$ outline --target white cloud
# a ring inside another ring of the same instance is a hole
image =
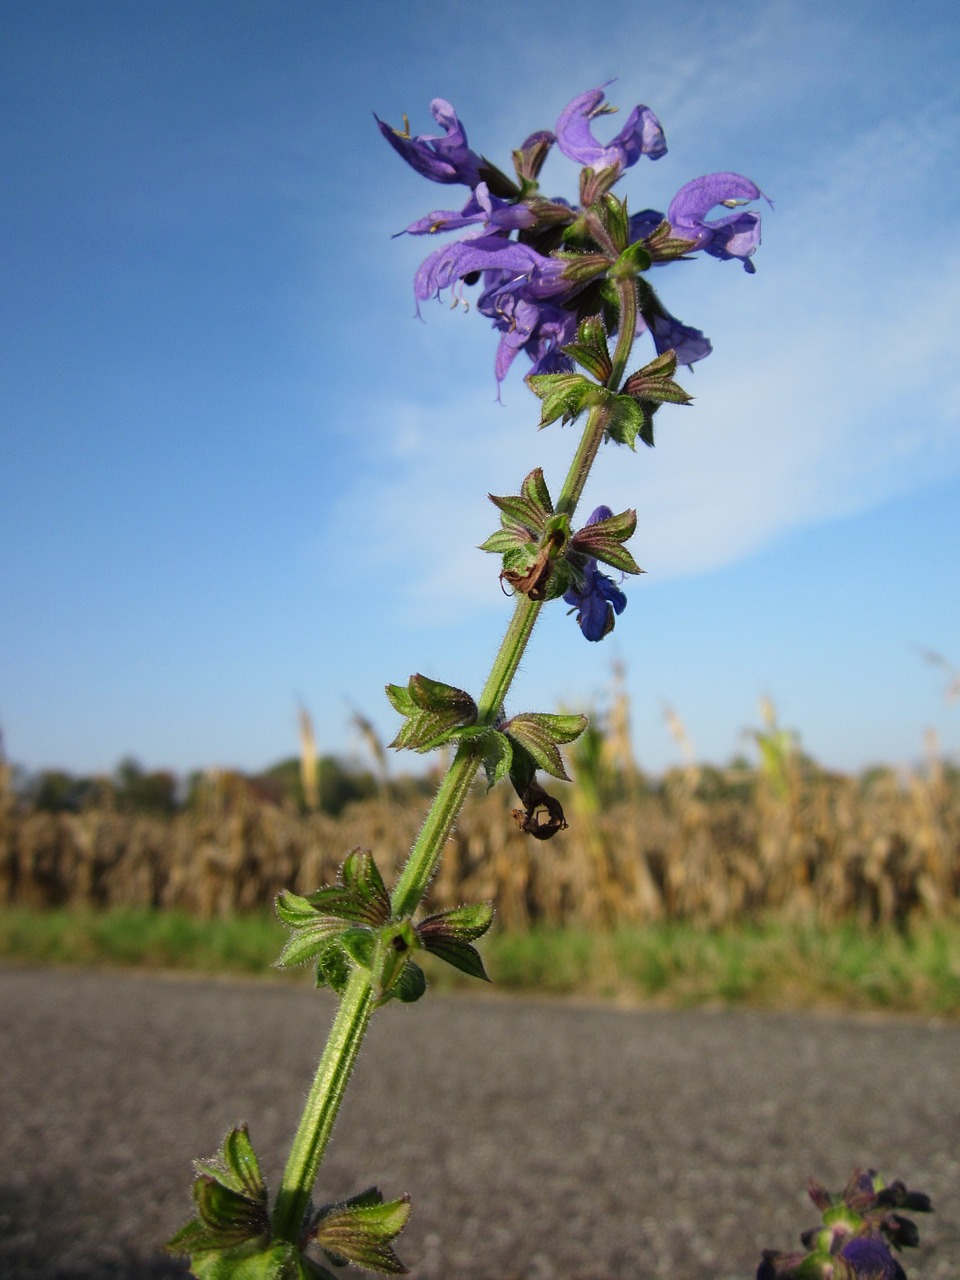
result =
[[[718,350],[684,382],[698,397],[693,409],[664,409],[658,419],[658,449],[652,454],[606,449],[586,500],[639,508],[635,554],[658,580],[706,571],[755,552],[791,528],[868,508],[960,468],[960,378],[954,349],[960,326],[960,254],[952,234],[957,186],[947,185],[960,135],[957,98],[932,102],[911,116],[892,103],[889,113],[806,156],[784,164],[777,210],[767,213],[758,276],[747,279],[735,265],[704,261],[664,273],[661,284],[667,306],[711,334]],[[371,401],[364,417],[385,423],[362,488],[378,514],[369,532],[369,553],[415,565],[414,607],[423,622],[499,603],[491,559],[472,549],[497,525],[485,491],[515,492],[524,473],[539,462],[556,493],[573,450],[575,427],[534,432],[537,407],[515,372],[505,386],[505,409],[493,403],[494,335],[477,316],[451,319],[438,307],[410,345],[430,377],[423,404]],[[740,107],[757,92],[741,85],[742,60],[787,40],[782,24],[759,24],[738,56],[733,34],[719,72],[691,92],[689,114],[706,113],[719,94]],[[468,343],[477,360],[475,379],[459,393],[445,365],[450,340]],[[694,86],[701,63],[690,62],[680,81]],[[788,5],[777,12],[790,29],[796,15]]]

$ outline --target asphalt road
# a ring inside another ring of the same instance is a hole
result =
[[[960,1274],[960,1027],[919,1022],[735,1012],[624,1010],[517,999],[428,996],[415,1007],[391,1007],[375,1018],[323,1169],[318,1198],[339,1199],[375,1182],[386,1194],[413,1193],[413,1217],[397,1248],[415,1277],[425,1280],[613,1280],[620,1277],[720,1280],[753,1276],[762,1246],[792,1248],[800,1230],[816,1221],[803,1191],[808,1174],[838,1188],[856,1163],[881,1168],[932,1194],[938,1213],[921,1224],[926,1245],[905,1259],[911,1280],[955,1280]],[[0,1274],[7,1280],[167,1280],[186,1271],[158,1247],[190,1214],[190,1159],[213,1154],[226,1130],[245,1118],[271,1184],[275,1184],[333,1007],[327,995],[299,986],[60,971],[0,969]]]

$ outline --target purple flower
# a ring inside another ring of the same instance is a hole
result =
[[[597,142],[591,131],[591,123],[598,115],[607,114],[613,109],[604,105],[605,95],[602,87],[580,95],[568,104],[557,121],[556,130],[557,143],[563,153],[580,164],[598,170],[618,165],[625,170],[645,154],[654,160],[663,156],[667,149],[662,127],[651,109],[641,104],[633,109],[623,129],[605,146]]]
[[[608,576],[599,571],[596,559],[591,557],[586,560],[583,572],[584,581],[582,588],[570,587],[563,595],[565,602],[578,610],[577,620],[586,639],[594,642],[602,640],[614,627],[614,615],[622,614],[627,602],[625,594]],[[611,518],[613,513],[609,507],[602,505],[593,511],[588,520],[587,525]]]
[[[481,234],[442,246],[424,260],[415,274],[415,295],[418,302],[437,295],[463,278],[478,273],[491,271],[500,273],[503,279],[513,281],[516,290],[525,284],[533,288],[534,277],[541,281],[540,287],[549,288],[548,281],[557,277],[563,264],[553,259],[544,257],[528,246],[497,235]]]
[[[840,1255],[852,1266],[856,1280],[906,1280],[906,1274],[883,1240],[874,1237],[858,1236],[849,1240],[840,1251]]]
[[[405,233],[415,235],[432,234],[479,225],[494,232],[528,228],[536,222],[535,214],[524,204],[513,204],[491,195],[486,183],[480,182],[461,210],[435,210],[405,228]]]
[[[696,247],[720,259],[739,259],[750,274],[756,270],[750,259],[760,242],[760,214],[754,211],[737,212],[710,221],[706,221],[706,214],[717,205],[735,208],[751,200],[759,199],[762,194],[757,185],[747,178],[732,172],[720,172],[695,179],[680,189],[671,203],[666,216],[677,235],[696,242]]]
[[[530,374],[554,373],[569,371],[572,367],[572,361],[560,348],[576,339],[577,321],[575,314],[547,304],[528,301],[514,293],[505,291],[496,296],[496,310],[483,312],[490,316],[501,335],[495,362],[495,371],[498,382],[502,382],[519,351],[525,350],[533,363]],[[477,309],[482,309],[482,300]]]
[[[659,304],[644,311],[643,318],[652,334],[657,352],[661,354],[668,350],[674,350],[678,364],[691,365],[711,353],[713,346],[701,330],[682,324]]]
[[[462,183],[474,189],[480,181],[480,167],[483,159],[468,148],[465,131],[450,103],[437,97],[430,104],[431,111],[438,124],[442,126],[446,136],[426,135],[411,136],[409,132],[397,130],[375,116],[379,129],[386,140],[417,172],[431,180],[442,183]]]

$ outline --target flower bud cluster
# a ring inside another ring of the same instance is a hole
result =
[[[906,1274],[893,1251],[919,1244],[919,1232],[914,1222],[896,1211],[930,1212],[933,1206],[925,1193],[909,1191],[901,1180],[886,1184],[876,1171],[856,1169],[842,1194],[832,1195],[814,1178],[807,1184],[810,1198],[822,1214],[822,1224],[801,1234],[804,1252],[764,1251],[756,1280],[906,1280]]]

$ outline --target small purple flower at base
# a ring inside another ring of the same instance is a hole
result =
[[[840,1256],[853,1267],[856,1280],[906,1280],[906,1274],[883,1240],[875,1237],[858,1236],[848,1241],[840,1251]]]
[[[584,582],[582,589],[571,587],[564,594],[563,598],[566,603],[577,609],[577,621],[586,639],[595,642],[602,640],[614,627],[614,616],[622,613],[626,606],[626,596],[610,577],[599,571],[597,560],[591,557],[587,559],[583,572]],[[608,519],[614,514],[609,507],[602,505],[595,509],[587,521],[587,526]]]

